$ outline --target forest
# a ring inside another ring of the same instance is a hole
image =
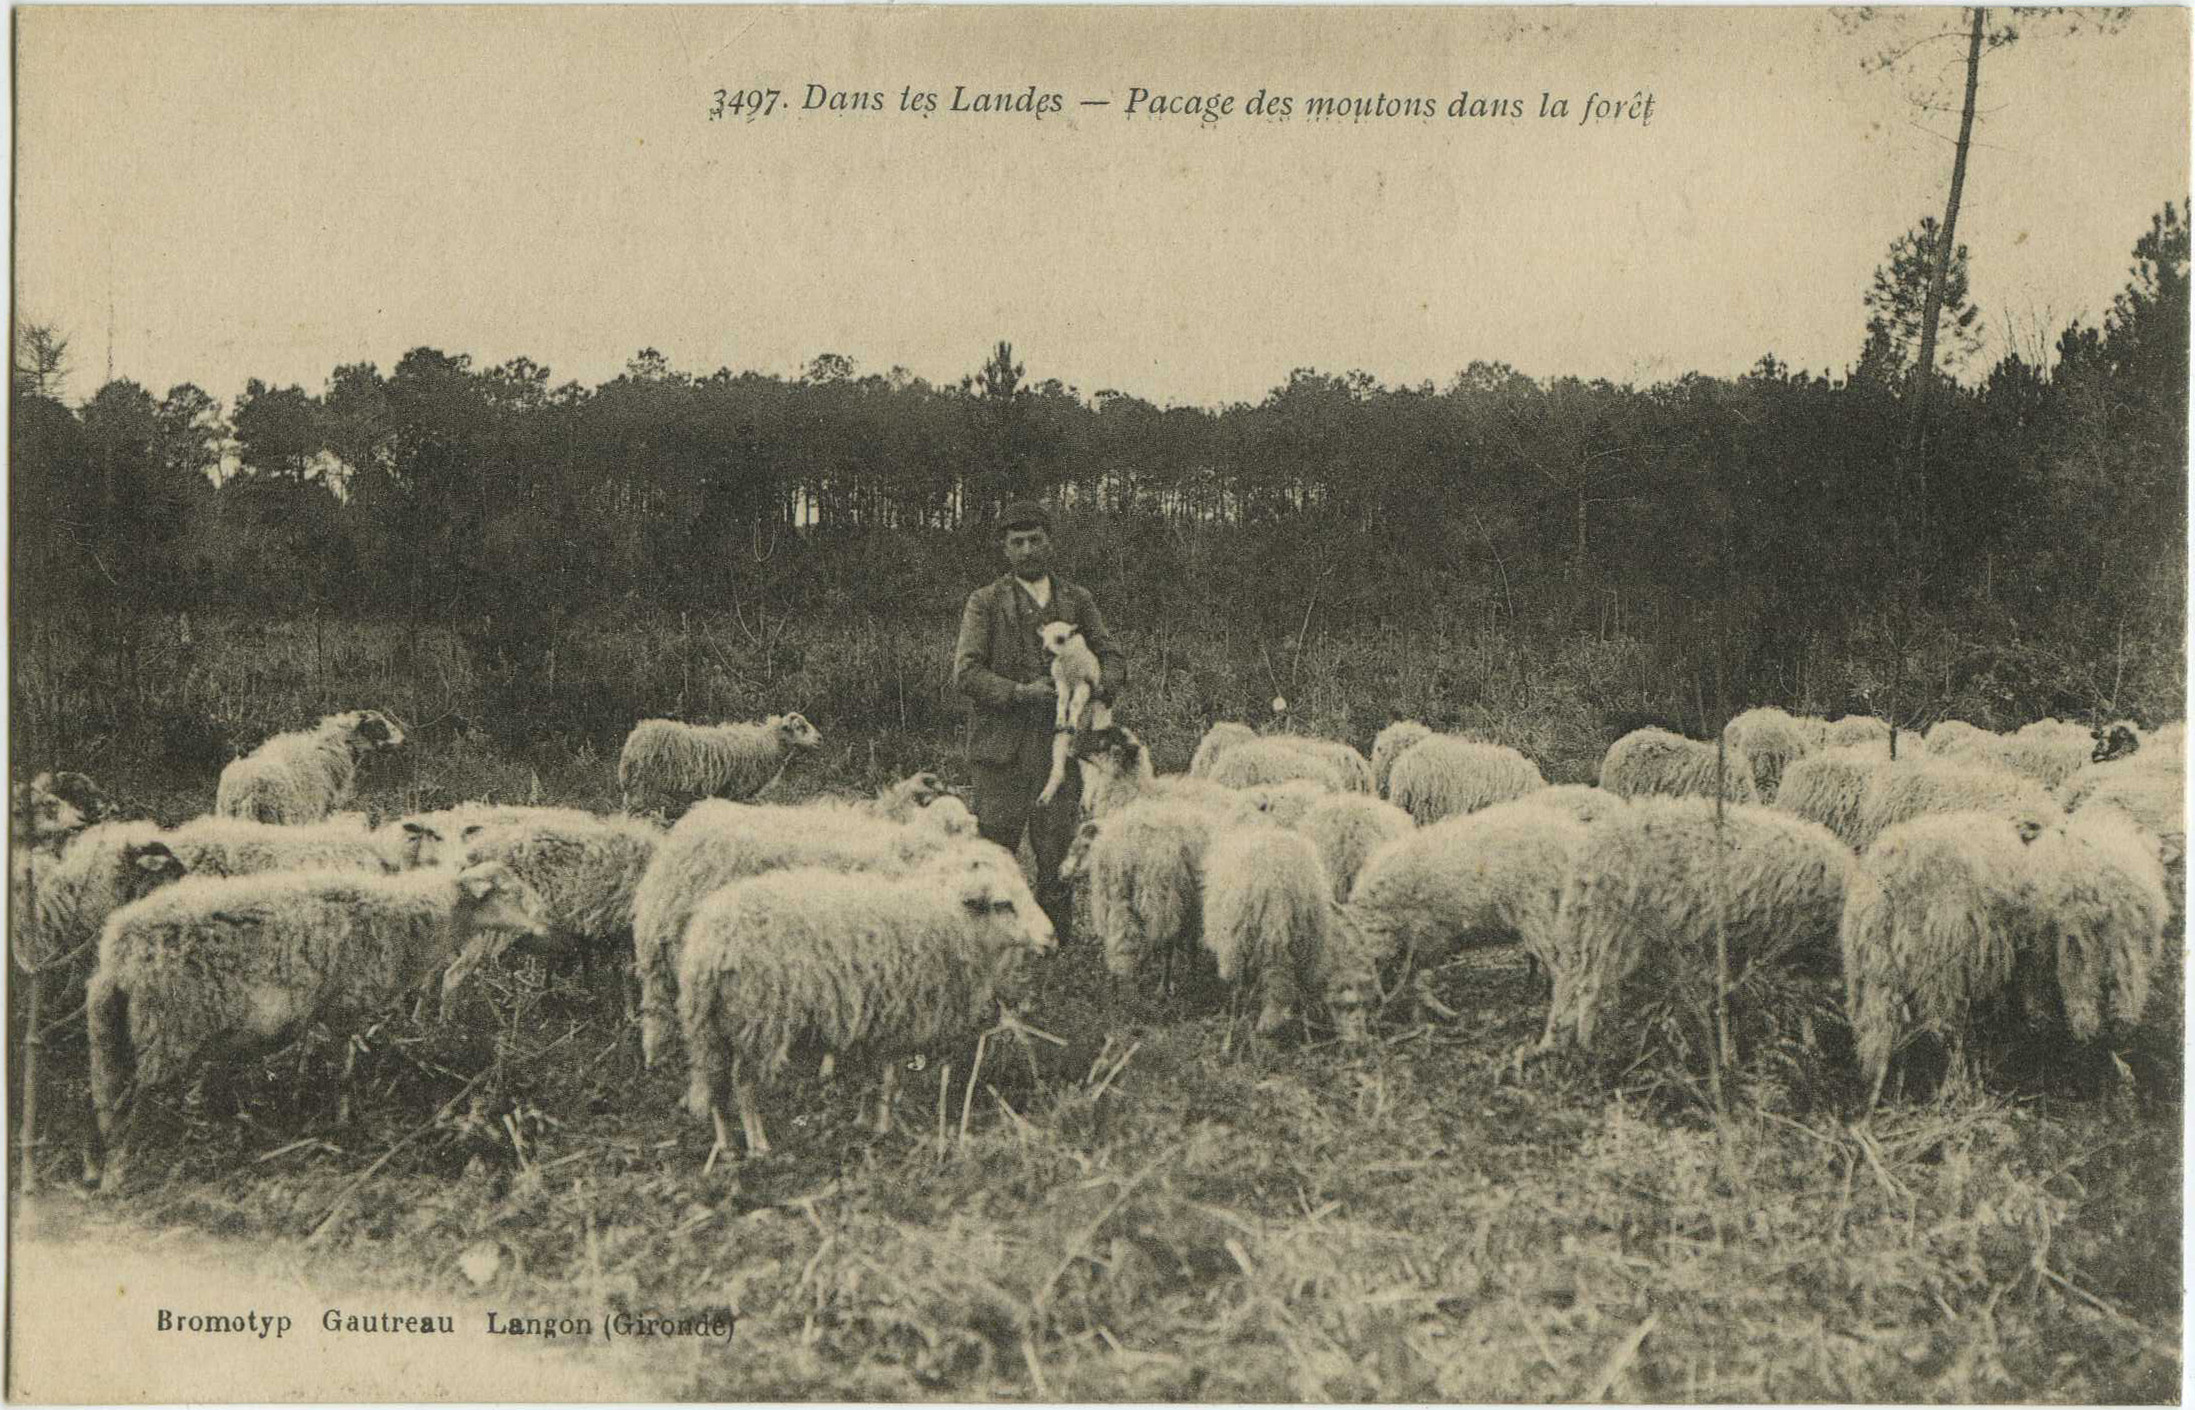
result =
[[[1889,247],[1872,289],[1855,299],[1856,360],[1843,371],[1793,369],[1768,352],[1741,377],[1689,375],[1647,386],[1530,375],[1475,361],[1444,385],[1387,385],[1370,372],[1295,369],[1256,404],[1163,407],[1121,388],[1083,389],[1024,367],[1006,340],[956,386],[821,353],[796,378],[723,368],[697,375],[643,349],[618,377],[589,388],[524,358],[479,368],[466,353],[415,347],[393,366],[340,365],[318,390],[252,381],[230,406],[190,383],[155,393],[119,378],[71,406],[62,391],[85,358],[63,329],[26,325],[12,376],[11,599],[20,652],[55,634],[88,642],[60,691],[16,696],[18,738],[41,750],[151,738],[171,697],[140,674],[147,646],[209,621],[376,622],[455,634],[510,711],[493,710],[513,732],[574,731],[607,748],[639,712],[697,711],[690,670],[648,682],[578,664],[587,625],[677,634],[682,613],[718,614],[752,647],[788,645],[762,624],[858,618],[882,631],[943,638],[962,594],[997,568],[987,522],[1006,497],[1042,497],[1060,506],[1065,570],[1136,631],[1224,631],[1243,684],[1238,698],[1201,701],[1207,717],[1265,699],[1312,643],[1470,630],[1525,650],[1617,642],[1639,667],[1598,713],[1656,715],[1699,734],[1746,701],[2008,725],[2039,716],[2173,718],[2183,711],[2189,241],[2184,209],[2168,204],[2132,243],[2126,284],[2101,319],[2029,334],[1986,366],[1963,246],[1950,266],[1934,392],[1916,417],[1911,372],[1935,224],[1926,217]]]

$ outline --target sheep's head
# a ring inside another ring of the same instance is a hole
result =
[[[2140,749],[2139,737],[2130,725],[2122,722],[2107,727],[2100,727],[2091,732],[2096,744],[2091,755],[2091,761],[2101,763],[2134,754]]]
[[[1014,876],[1003,875],[994,863],[980,862],[969,865],[958,886],[959,900],[966,911],[997,938],[1005,955],[1023,949],[1035,954],[1045,954],[1057,949],[1057,937],[1051,921],[1019,876],[1017,865]]]
[[[950,790],[937,773],[925,771],[907,777],[887,787],[882,795],[886,803],[906,803],[918,808],[926,807],[938,798],[949,795]]]
[[[403,869],[414,869],[439,865],[450,855],[449,843],[442,833],[431,825],[408,819],[399,825],[403,834],[399,855]]]
[[[822,744],[822,737],[815,727],[798,712],[773,717],[767,723],[785,749],[816,749]]]
[[[919,810],[916,817],[921,824],[952,838],[972,838],[980,835],[977,821],[966,804],[956,795],[948,793],[937,797]]]
[[[405,738],[401,730],[382,712],[374,710],[358,710],[330,717],[321,724],[324,731],[332,730],[347,742],[354,754],[361,754],[401,745]]]
[[[53,846],[88,825],[89,820],[78,805],[52,791],[52,775],[40,774],[31,783],[14,785],[11,791],[11,839],[19,846]]]
[[[1069,645],[1081,636],[1080,628],[1073,623],[1057,620],[1043,624],[1039,630],[1040,640],[1048,654],[1056,657],[1068,649]]]
[[[548,913],[538,893],[501,862],[487,862],[466,867],[451,879],[456,891],[454,913],[456,932],[462,938],[459,951],[446,968],[441,988],[441,1008],[447,1018],[456,992],[475,969],[497,958],[519,937],[546,938],[550,932]]]
[[[137,899],[170,882],[178,880],[188,874],[187,865],[162,842],[153,840],[124,847],[119,858],[121,876],[120,893],[128,900]]]
[[[1059,867],[1058,876],[1062,882],[1071,881],[1086,872],[1091,852],[1101,832],[1102,824],[1094,820],[1085,820],[1080,825]]]

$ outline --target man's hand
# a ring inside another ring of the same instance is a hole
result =
[[[1053,703],[1057,695],[1055,688],[1049,679],[1019,684],[1015,688],[1015,700],[1019,703]]]

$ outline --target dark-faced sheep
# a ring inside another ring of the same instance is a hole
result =
[[[218,815],[275,824],[296,824],[318,821],[344,805],[352,796],[360,760],[368,754],[402,745],[406,736],[380,711],[358,710],[324,717],[313,729],[275,735],[250,753],[230,762],[219,775],[214,812]]]

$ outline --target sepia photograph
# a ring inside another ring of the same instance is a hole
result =
[[[2184,8],[1226,5],[32,5],[14,8],[8,528],[7,1400],[33,1404],[406,1402],[2181,1403],[2182,1395],[2191,10]]]

